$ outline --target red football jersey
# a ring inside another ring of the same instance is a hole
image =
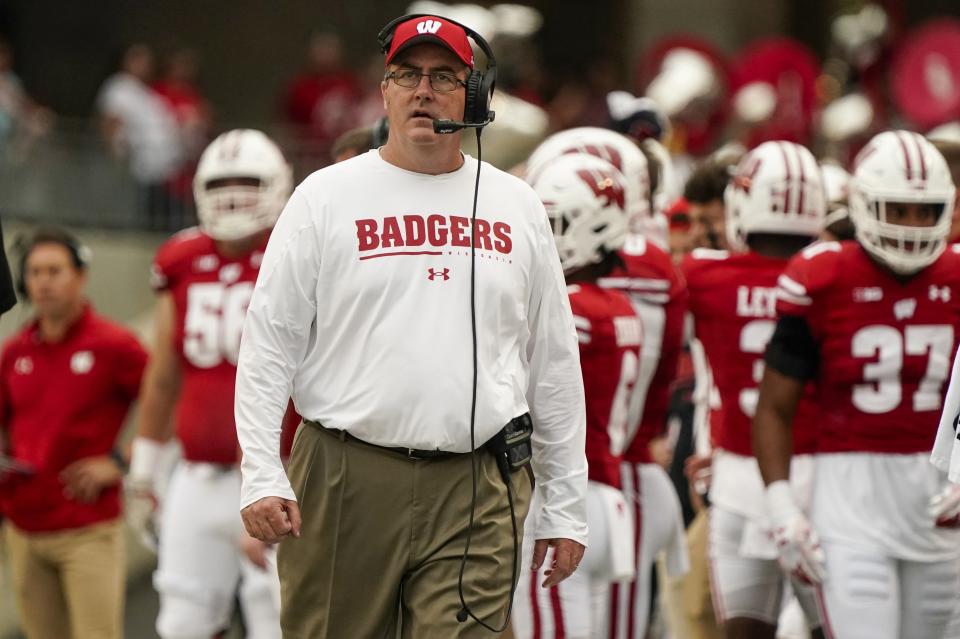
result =
[[[578,338],[585,394],[587,422],[586,449],[589,479],[620,488],[620,463],[628,442],[628,410],[629,400],[638,377],[642,326],[629,300],[619,291],[603,289],[592,283],[580,283],[567,287]]]
[[[147,355],[137,339],[130,331],[98,315],[88,306],[59,342],[51,343],[41,339],[37,322],[32,322],[5,342],[0,360],[0,414],[8,455],[32,468],[34,472],[28,476],[13,474],[0,481],[0,502],[3,512],[19,529],[31,532],[55,531],[86,526],[118,517],[121,511],[120,484],[103,489],[96,501],[85,503],[66,497],[60,474],[69,464],[85,457],[108,455],[113,448],[130,406],[138,394]]]
[[[936,262],[904,282],[877,266],[857,242],[829,242],[813,245],[791,260],[779,281],[777,309],[779,314],[804,317],[819,348],[818,397],[818,450],[822,452],[859,451],[885,453],[913,453],[929,451],[933,445],[960,324],[960,254],[949,248]]]
[[[599,281],[601,286],[620,290],[626,293],[643,326],[643,346],[640,363],[640,373],[630,404],[628,429],[629,446],[623,458],[635,463],[652,463],[649,446],[651,440],[665,433],[671,385],[676,376],[678,358],[683,346],[683,326],[687,305],[687,288],[682,276],[667,253],[640,235],[630,235],[620,253],[625,266]]]
[[[180,359],[182,379],[175,415],[176,433],[182,445],[184,458],[191,461],[234,465],[240,458],[234,415],[234,401],[236,366],[243,324],[265,249],[267,240],[246,255],[233,258],[222,255],[211,238],[194,228],[177,233],[158,250],[152,269],[152,284],[157,291],[171,291],[176,313],[175,347]],[[283,426],[287,431],[296,418],[289,410]]]
[[[752,456],[751,421],[755,412],[759,392],[758,388],[763,372],[763,355],[776,323],[777,279],[787,265],[787,260],[765,257],[753,252],[733,254],[727,251],[697,249],[685,258],[681,268],[689,290],[689,308],[694,320],[695,334],[703,345],[720,399],[720,407],[710,412],[711,440],[715,446],[740,455]],[[809,391],[800,402],[793,429],[793,450],[795,454],[813,453],[816,412],[810,384]]]

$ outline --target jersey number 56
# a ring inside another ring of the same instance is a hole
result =
[[[243,324],[254,286],[253,282],[241,282],[229,285],[218,282],[192,284],[187,291],[187,307],[185,321],[183,350],[187,361],[199,368],[213,368],[225,360],[235,366],[237,362]]]

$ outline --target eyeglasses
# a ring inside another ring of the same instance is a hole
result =
[[[418,87],[423,76],[428,76],[430,85],[433,90],[439,92],[451,92],[458,88],[458,86],[466,86],[466,83],[458,78],[454,73],[446,71],[436,71],[424,73],[416,69],[401,69],[387,73],[384,78],[392,78],[395,84],[404,88],[414,88]]]

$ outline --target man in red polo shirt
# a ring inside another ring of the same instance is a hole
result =
[[[121,463],[113,452],[116,437],[138,392],[147,355],[133,334],[96,314],[84,297],[87,264],[86,251],[72,236],[56,228],[37,232],[26,246],[21,264],[21,289],[35,308],[35,319],[7,341],[0,357],[0,415],[7,457],[0,459],[0,505],[7,520],[6,535],[14,588],[23,630],[29,639],[121,638],[125,569],[120,500]]]

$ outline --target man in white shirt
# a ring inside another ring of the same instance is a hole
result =
[[[390,636],[401,623],[404,637],[488,637],[478,619],[495,628],[502,627],[515,574],[513,540],[521,534],[532,488],[528,472],[505,472],[484,445],[529,412],[533,418],[532,465],[545,506],[538,522],[532,566],[539,571],[549,545],[555,548],[553,563],[546,567],[544,586],[554,586],[576,570],[586,542],[585,410],[576,336],[559,261],[543,206],[527,184],[486,164],[481,166],[475,223],[471,222],[477,161],[460,153],[460,134],[435,134],[434,119],[463,119],[473,57],[464,28],[444,18],[420,15],[398,23],[386,48],[387,69],[381,87],[392,133],[385,146],[314,173],[295,190],[272,234],[246,318],[237,374],[236,419],[243,456],[242,515],[249,534],[268,542],[283,540],[279,552],[285,638]],[[287,479],[279,455],[280,421],[290,395],[305,421],[295,440]],[[473,501],[471,438],[476,445],[476,497]],[[471,254],[475,252],[475,312],[471,302]],[[469,536],[470,547],[460,589],[461,558]],[[473,319],[476,327],[476,365],[474,370]]]
[[[142,206],[149,217],[148,224],[155,229],[171,230],[172,220],[167,219],[172,210],[165,182],[172,177],[181,166],[184,154],[183,145],[175,118],[162,99],[148,84],[152,72],[153,58],[150,48],[140,44],[129,47],[124,53],[120,70],[108,78],[101,87],[96,101],[101,117],[101,127],[111,151],[115,156],[128,162],[130,173],[141,187]]]

